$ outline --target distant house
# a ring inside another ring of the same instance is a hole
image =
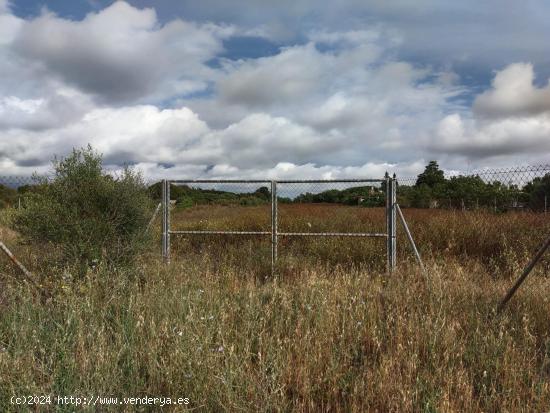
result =
[[[507,207],[508,210],[514,210],[518,211],[525,210],[525,209],[527,206],[525,202],[521,202],[516,200],[512,200]]]

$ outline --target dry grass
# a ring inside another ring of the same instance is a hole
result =
[[[495,216],[488,214],[404,210],[428,263],[428,274],[421,274],[402,247],[398,272],[389,277],[383,272],[383,240],[355,241],[284,240],[281,250],[280,278],[266,280],[270,245],[249,238],[175,240],[172,265],[162,266],[157,253],[143,258],[133,270],[92,269],[82,282],[67,280],[68,269],[50,269],[39,252],[20,245],[13,249],[39,274],[48,294],[38,294],[31,287],[3,276],[0,309],[0,411],[17,411],[8,401],[12,394],[37,394],[189,397],[198,411],[427,411],[546,411],[550,403],[550,360],[548,259],[541,265],[501,317],[492,312],[517,270],[550,227],[546,217],[526,214]],[[356,208],[291,205],[281,215],[293,228],[362,230],[380,224],[381,211]],[[260,207],[242,210],[224,207],[176,212],[174,228],[211,228],[252,229],[262,213],[269,226],[269,212]],[[16,244],[16,234],[3,232],[11,246]],[[5,264],[2,273],[17,274]]]

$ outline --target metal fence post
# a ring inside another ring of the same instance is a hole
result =
[[[517,290],[525,280],[534,267],[544,254],[546,250],[550,247],[550,236],[549,236],[535,255],[524,270],[521,275],[514,284],[500,303],[497,309],[497,312],[501,312],[506,305],[509,300],[510,300]]]
[[[161,250],[163,259],[166,260],[166,180],[161,180],[161,193],[162,215],[162,239],[161,237],[162,245]]]
[[[271,183],[271,216],[272,220],[271,231],[272,240],[271,241],[272,247],[271,268],[272,272],[272,276],[275,275],[275,269],[277,261],[277,249],[278,237],[277,233],[278,219],[278,213],[277,190],[277,182],[273,180]]]
[[[170,225],[169,221],[170,215],[169,211],[170,205],[170,182],[167,180],[162,180],[162,208],[163,212],[162,217],[162,253],[165,263],[170,263]]]
[[[386,212],[387,254],[387,269],[390,274],[393,271],[396,265],[396,210],[395,206],[396,202],[396,179],[386,178]]]
[[[412,248],[416,258],[422,270],[424,270],[424,266],[421,258],[415,243],[412,237],[412,235],[399,205],[396,202],[395,206],[404,229],[407,237]]]

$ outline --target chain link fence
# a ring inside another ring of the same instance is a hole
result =
[[[48,176],[16,176],[0,176],[0,185],[2,185],[9,188],[16,189],[27,186],[36,185],[40,179],[48,179]]]
[[[233,244],[236,238],[247,241],[251,237],[269,242],[271,247],[271,269],[273,273],[278,262],[278,252],[281,248],[293,253],[285,255],[287,261],[302,260],[306,257],[321,260],[330,260],[331,251],[346,251],[347,262],[355,256],[365,262],[365,251],[371,251],[373,256],[366,260],[383,264],[385,256],[389,271],[395,266],[395,209],[391,207],[395,201],[395,196],[388,202],[387,192],[395,195],[395,186],[392,179],[365,179],[361,180],[261,181],[203,181],[175,180],[162,182],[162,232],[163,254],[166,261],[171,260],[171,237],[210,237],[218,239],[206,245],[213,245],[222,238],[226,248]],[[356,251],[361,243],[372,238],[381,238],[376,248]],[[339,247],[348,238],[355,238],[343,248]]]
[[[445,172],[445,183],[430,187],[423,185],[417,185],[417,177],[398,177],[398,202],[404,207],[431,208],[440,208],[472,210],[481,208],[498,212],[528,210],[542,212],[547,212],[550,207],[550,164],[493,169],[482,169],[465,172]]]

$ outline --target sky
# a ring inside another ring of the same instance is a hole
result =
[[[387,171],[403,176],[417,175],[429,160],[437,160],[444,169],[465,171],[478,168],[547,163],[550,159],[550,5],[546,0],[465,0],[460,2],[447,0],[344,0],[328,3],[309,0],[247,1],[195,0],[119,1],[94,0],[0,0],[0,175],[26,175],[50,171],[52,159],[89,144],[104,156],[105,166],[115,169],[132,164],[150,178],[194,179],[201,178],[298,179],[379,178]]]

